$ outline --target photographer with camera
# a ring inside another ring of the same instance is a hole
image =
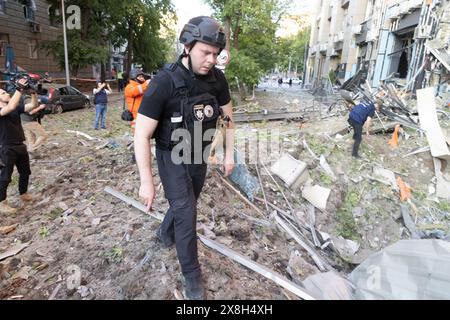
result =
[[[45,113],[45,109],[48,98],[44,96],[40,96],[38,100],[39,107],[34,109],[28,113],[23,113],[20,115],[26,139],[26,143],[28,148],[28,152],[33,152],[46,141],[48,137],[47,133],[41,124],[41,120]]]
[[[30,88],[29,77],[22,77],[14,82],[15,92],[11,97],[5,90],[0,89],[0,213],[9,214],[13,214],[18,210],[9,206],[6,201],[7,193],[7,188],[10,182],[15,165],[19,174],[19,190],[21,201],[28,201],[32,200],[31,195],[27,193],[28,189],[29,177],[31,173],[29,157],[25,143],[25,137],[21,122],[20,115],[25,112],[29,112],[38,107],[38,101],[34,86]],[[31,94],[31,101],[25,105],[23,95],[26,91]]]

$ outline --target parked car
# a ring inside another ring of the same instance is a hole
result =
[[[65,111],[77,109],[90,107],[91,104],[89,95],[84,94],[74,87],[70,86],[66,86],[56,87],[52,86],[51,88],[45,89],[48,96],[49,102],[46,108],[46,113],[61,113]]]
[[[299,78],[284,78],[283,81],[283,83],[289,84],[289,80],[292,79],[292,84],[295,85],[300,85],[302,84],[302,80]]]

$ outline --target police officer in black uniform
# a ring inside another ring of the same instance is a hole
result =
[[[24,104],[22,93],[29,88],[28,80],[25,77],[17,81],[15,85],[16,89],[12,97],[4,90],[0,89],[0,213],[13,214],[18,210],[9,206],[5,201],[7,194],[7,188],[10,182],[14,167],[16,165],[19,175],[19,190],[21,201],[29,201],[33,198],[27,193],[30,173],[31,174],[29,159],[26,145],[24,143],[25,137],[21,122],[20,113],[29,112],[38,107],[38,101],[36,92],[31,92],[31,102]]]
[[[159,173],[170,207],[161,225],[157,230],[156,234],[163,247],[170,247],[175,244],[178,258],[185,281],[185,296],[189,299],[204,299],[204,289],[197,249],[196,218],[196,204],[205,180],[207,165],[208,148],[219,116],[230,117],[226,138],[226,148],[224,160],[224,175],[230,175],[234,167],[233,153],[234,143],[234,129],[232,119],[232,107],[228,84],[223,72],[215,68],[217,57],[226,44],[225,34],[217,21],[209,17],[202,16],[193,18],[185,25],[180,35],[180,41],[184,46],[184,51],[176,63],[166,66],[155,76],[145,94],[137,117],[135,136],[135,152],[141,180],[139,195],[150,211],[155,194],[151,165],[151,148],[150,139],[154,136],[156,143],[156,155]]]

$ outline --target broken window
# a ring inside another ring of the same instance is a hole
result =
[[[407,77],[410,63],[411,61],[412,56],[413,42],[414,42],[412,38],[407,38],[402,40],[402,50],[400,54],[399,64],[398,66],[397,73],[399,74],[399,78],[404,79]]]
[[[48,7],[48,11],[49,21],[50,25],[56,27],[61,24],[62,20],[61,16],[59,12],[59,8],[56,6],[54,5],[52,5]]]
[[[19,0],[19,4],[20,2],[23,6],[23,9],[24,17],[27,21],[31,21],[34,22],[35,20],[35,13],[37,9],[36,5],[34,0]]]
[[[6,11],[6,0],[0,0],[0,13],[5,13]]]

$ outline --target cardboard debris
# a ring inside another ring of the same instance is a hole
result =
[[[323,211],[326,210],[326,207],[329,196],[332,190],[316,185],[313,186],[307,186],[303,187],[302,192],[302,197],[309,201],[312,204],[317,208]]]

